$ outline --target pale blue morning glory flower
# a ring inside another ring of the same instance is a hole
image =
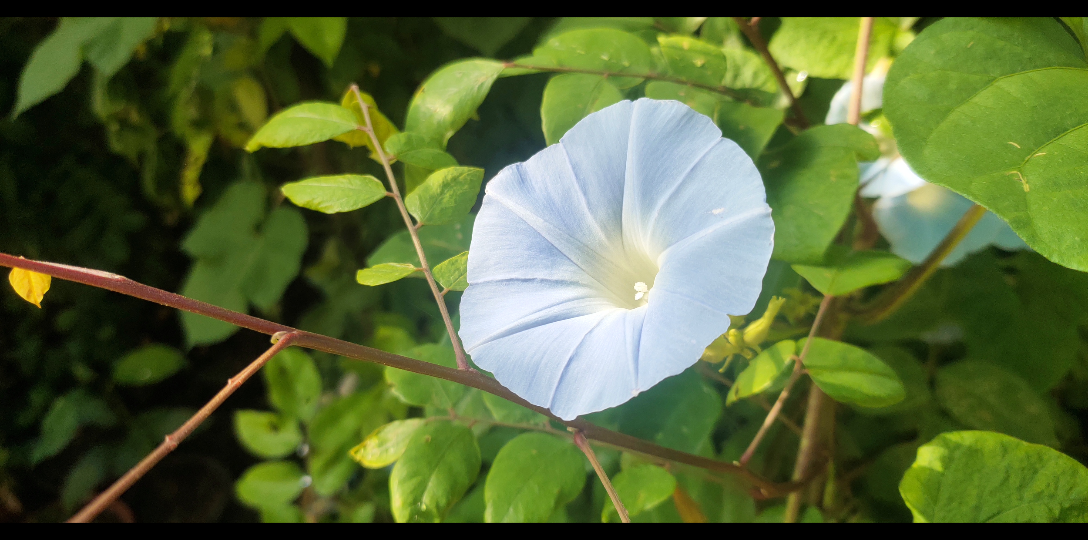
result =
[[[615,406],[697,362],[705,347],[730,326],[729,315],[747,314],[757,300],[773,246],[773,226],[762,180],[752,161],[736,143],[723,138],[712,120],[678,102],[643,99],[618,103],[585,117],[559,141],[526,161],[506,167],[487,184],[481,210],[476,218],[468,261],[468,287],[462,299],[460,335],[474,362],[519,396],[565,419]]]
[[[860,164],[861,196],[878,199],[873,208],[873,216],[881,233],[888,241],[892,252],[916,264],[921,263],[945,237],[972,205],[971,201],[944,187],[929,183],[916,174],[899,154],[892,139],[870,124],[863,122],[859,126],[874,134],[880,141],[884,156],[874,162]],[[993,244],[1007,250],[1027,249],[1027,245],[1013,232],[1006,222],[988,211],[972,230],[942,262],[942,267],[955,265],[967,255]],[[861,112],[868,112],[882,107],[882,93],[885,77],[881,69],[864,78]],[[849,99],[853,86],[849,80],[833,97],[825,123],[831,124],[845,122]]]

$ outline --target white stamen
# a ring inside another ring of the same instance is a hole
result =
[[[636,301],[641,299],[648,293],[648,289],[647,285],[643,282],[636,282],[634,286],[634,290],[636,291],[635,298]]]

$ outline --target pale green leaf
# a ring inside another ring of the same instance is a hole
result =
[[[447,421],[434,421],[418,428],[412,436],[406,450],[394,466],[389,481],[391,511],[396,522],[440,522],[453,505],[462,497],[477,478],[481,464],[480,451],[472,431],[462,425]]]
[[[824,294],[843,295],[868,286],[896,281],[912,266],[910,262],[893,254],[881,251],[853,251],[844,249],[830,249],[823,265],[792,265],[793,269],[807,280],[815,288]]]
[[[468,285],[467,280],[467,270],[468,252],[466,251],[441,263],[434,268],[433,272],[435,279],[442,287],[456,291],[462,291],[466,289]]]
[[[384,263],[368,268],[359,270],[356,275],[356,281],[362,285],[373,286],[381,285],[394,282],[420,270],[412,264],[400,263]]]
[[[563,67],[595,71],[610,75],[609,82],[618,88],[625,89],[638,84],[643,79],[636,77],[615,77],[627,73],[645,74],[653,72],[655,65],[649,46],[635,35],[619,30],[607,28],[572,30],[549,38],[534,50],[534,58],[542,59]]]
[[[623,96],[607,78],[595,75],[571,73],[558,75],[550,79],[544,90],[541,106],[541,123],[547,145],[555,144],[572,127],[589,114],[597,111],[622,100]]]
[[[906,391],[896,372],[878,358],[865,350],[849,344],[822,338],[812,338],[813,341],[803,361],[806,370],[817,386],[836,401],[863,407],[885,407],[902,401],[906,395]],[[797,349],[803,351],[808,337],[797,342]]]
[[[234,423],[235,433],[238,439],[247,450],[257,456],[264,458],[278,458],[285,457],[293,453],[303,441],[303,435],[299,427],[297,420],[271,412],[252,410],[237,410],[234,415]]]
[[[504,522],[537,523],[545,522],[559,508],[573,500],[582,490],[586,477],[582,453],[570,442],[544,433],[525,433],[509,441],[496,456],[487,477],[484,493],[486,507],[484,515],[485,522],[492,523]]]
[[[1005,435],[982,431],[960,431],[942,434],[919,449],[914,464],[903,477],[898,489],[917,522],[954,523],[1083,523],[1088,521],[1088,469],[1072,458],[1045,446],[1027,443]]]
[[[350,174],[342,175],[314,177],[286,184],[281,189],[285,196],[296,205],[328,214],[353,211],[369,205],[385,197],[386,189],[378,179],[370,175],[359,175]]]
[[[244,503],[252,507],[260,508],[270,506],[280,506],[294,501],[306,486],[305,474],[296,463],[284,461],[273,461],[260,463],[246,470],[235,484],[236,495]]]
[[[771,38],[768,47],[772,55],[780,65],[800,71],[806,71],[810,76],[837,79],[849,79],[852,74],[855,53],[860,27],[860,17],[782,17],[781,25]],[[874,22],[871,32],[867,65],[867,70],[871,69],[879,59],[887,55],[898,32],[897,23],[889,18],[877,17]]]
[[[423,184],[419,186],[406,197],[404,203],[410,213],[423,224],[434,225],[449,224],[464,218],[477,200],[484,173],[483,169],[468,167],[451,167],[433,172]]]
[[[307,145],[335,138],[359,127],[353,112],[337,104],[321,102],[309,102],[296,105],[282,111],[274,116],[256,132],[246,145],[245,150],[251,153],[262,147],[270,147],[281,148]]]
[[[431,74],[416,92],[409,106],[405,129],[420,134],[438,148],[443,148],[450,137],[474,116],[503,67],[501,62],[482,59],[468,59],[446,65]]]
[[[399,134],[399,130],[379,109],[374,99],[370,94],[360,91],[357,98],[354,89],[349,89],[341,99],[341,106],[352,111],[355,115],[357,126],[367,126],[366,118],[359,103],[359,97],[368,107],[368,112],[375,136],[384,147],[389,138]],[[338,136],[333,139],[354,147],[365,146],[371,150],[373,159],[379,160],[370,135],[362,130],[354,130]]]
[[[784,340],[760,352],[737,377],[727,396],[726,405],[730,405],[740,399],[774,390],[783,386],[788,378],[793,368],[793,361],[791,357],[798,352],[796,342],[789,340]]]
[[[407,446],[412,435],[425,421],[424,419],[414,418],[413,419],[399,420],[383,425],[369,435],[358,445],[351,450],[351,456],[361,465],[368,468],[379,469],[390,465],[400,458]]]
[[[613,477],[612,481],[615,489],[630,516],[633,517],[651,509],[671,498],[677,487],[677,482],[674,476],[664,469],[655,465],[644,464],[628,468]],[[605,504],[602,513],[602,522],[618,521],[618,516],[614,506],[610,502]]]

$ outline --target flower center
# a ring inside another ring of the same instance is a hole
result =
[[[635,296],[634,298],[636,301],[641,300],[649,294],[649,288],[646,283],[641,281],[634,284]]]

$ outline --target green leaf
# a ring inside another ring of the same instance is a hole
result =
[[[644,464],[628,468],[613,477],[612,481],[615,489],[628,513],[632,517],[652,509],[666,500],[670,499],[677,486],[676,478],[663,468],[654,465]],[[605,504],[602,513],[602,522],[618,520],[618,515],[613,505],[609,502]]]
[[[383,425],[369,435],[358,445],[351,450],[351,457],[365,468],[379,469],[389,466],[401,457],[405,451],[412,435],[426,420],[418,418],[399,420]]]
[[[331,67],[336,59],[346,34],[347,21],[345,17],[288,17],[285,22],[288,29],[301,45],[324,62],[326,66]]]
[[[399,132],[395,125],[380,111],[373,97],[368,93],[359,91],[359,97],[368,107],[368,111],[375,136],[384,147],[390,137],[397,136]],[[366,131],[356,129],[333,138],[353,147],[365,146],[371,150],[373,159],[380,162],[370,136]],[[366,118],[353,89],[349,89],[342,98],[341,106],[353,112],[358,126],[367,126]]]
[[[1088,62],[1079,43],[1053,18],[946,18],[926,28],[906,49],[888,73],[884,111],[895,130],[899,148],[914,170],[928,181],[943,185],[986,207],[1005,220],[1026,243],[1048,259],[1070,268],[1088,272],[1088,224],[1083,210],[1088,203],[1088,184],[1083,183],[1088,167]]]
[[[118,384],[128,386],[140,386],[153,384],[161,381],[169,377],[186,365],[185,359],[181,352],[171,347],[160,344],[151,344],[129,353],[116,362],[113,367],[112,380]]]
[[[572,127],[589,114],[621,101],[623,97],[609,79],[598,75],[570,73],[558,75],[550,79],[544,90],[541,106],[541,124],[543,129],[545,140],[548,145],[555,144]]]
[[[845,343],[821,338],[812,338],[813,341],[804,359],[804,366],[816,385],[831,397],[837,401],[863,407],[885,407],[903,401],[906,391],[896,372],[878,358],[865,350]],[[797,342],[798,350],[803,350],[808,337]]]
[[[248,451],[262,458],[279,458],[288,456],[296,450],[303,441],[303,436],[296,419],[270,412],[253,410],[237,410],[234,416],[234,427],[237,438]]]
[[[548,418],[542,414],[489,393],[482,393],[482,399],[488,410],[496,420],[507,423],[522,424],[544,425],[548,422]]]
[[[467,278],[467,272],[468,252],[466,251],[437,265],[433,270],[434,277],[442,287],[455,291],[463,291],[468,287]]]
[[[455,62],[438,69],[422,84],[413,97],[407,114],[406,131],[416,132],[426,138],[434,147],[443,148],[451,136],[473,117],[489,91],[491,86],[503,68],[502,63],[492,60],[470,59]]]
[[[262,147],[282,148],[308,145],[328,140],[357,129],[359,125],[353,112],[337,104],[322,102],[309,102],[296,105],[282,111],[274,116],[254,134],[245,147],[246,152],[253,152]]]
[[[886,407],[876,408],[858,407],[858,412],[867,415],[886,415],[907,413],[918,410],[930,403],[933,399],[929,381],[929,376],[924,365],[908,351],[895,347],[882,347],[869,350],[886,364],[893,369],[906,390],[906,396],[902,401]]]
[[[730,405],[738,400],[782,387],[790,375],[793,364],[792,356],[798,352],[796,342],[789,340],[783,340],[764,350],[752,360],[749,364],[737,377],[727,396],[726,405]]]
[[[356,277],[357,282],[363,285],[372,286],[376,286],[394,282],[420,270],[413,265],[404,263],[384,263],[369,268],[358,270]]]
[[[304,473],[298,465],[292,462],[280,461],[273,461],[260,463],[246,470],[235,484],[236,495],[241,501],[249,506],[257,508],[285,505],[295,500],[306,486],[307,482]]]
[[[483,169],[468,167],[451,167],[434,172],[404,199],[404,203],[410,213],[423,224],[438,225],[453,223],[464,218],[476,202],[484,175]]]
[[[723,85],[728,67],[727,60],[722,48],[689,36],[667,36],[663,35],[658,37],[661,52],[666,62],[670,74],[685,80],[709,86],[718,87]]]
[[[487,523],[509,522],[526,523],[543,523],[559,508],[574,500],[582,490],[586,477],[582,454],[571,442],[543,433],[525,433],[509,441],[497,454],[486,479],[484,497],[486,504],[484,519]]]
[[[315,363],[306,352],[295,348],[289,348],[280,352],[269,361],[263,369],[263,373],[268,391],[269,402],[287,416],[305,422],[310,420],[317,410],[322,388],[320,374]]]
[[[84,52],[87,61],[93,65],[104,77],[109,78],[128,62],[137,48],[153,35],[158,25],[158,17],[117,17],[86,45]]]
[[[706,90],[675,83],[659,81],[651,81],[646,86],[646,96],[654,99],[679,101],[712,119],[722,131],[724,137],[734,141],[753,159],[757,159],[784,118],[784,111],[767,107],[756,107],[743,102],[735,101],[723,95]]]
[[[531,17],[434,17],[433,19],[445,34],[477,50],[486,56],[494,56],[501,48],[518,34],[530,21]]]
[[[99,34],[118,18],[90,17],[66,17],[61,19],[57,29],[36,46],[20,76],[17,101],[12,113],[13,117],[62,90],[66,85],[79,71],[83,58],[82,49],[84,44]]]
[[[1088,56],[1088,18],[1084,17],[1059,17],[1069,28],[1077,38],[1085,52],[1086,56]]]
[[[254,229],[261,221],[266,203],[263,186],[253,182],[238,182],[230,187],[213,207],[203,214],[182,244],[183,249],[196,259],[182,287],[183,295],[236,311],[246,312],[249,302],[264,310],[271,309],[282,295],[288,284],[297,276],[308,239],[306,222],[296,209],[280,207],[273,210],[264,222],[259,233]],[[236,332],[238,328],[225,322],[186,312],[181,317],[189,345],[216,343]]]
[[[806,71],[810,76],[837,79],[851,79],[860,24],[860,17],[782,17],[781,25],[772,37],[768,45],[770,52],[780,65],[800,71]],[[872,27],[866,71],[870,71],[882,57],[887,56],[898,31],[896,23],[889,18],[877,17]]]
[[[1005,435],[979,431],[961,431],[942,434],[919,449],[916,461],[903,477],[899,489],[916,522],[967,523],[1083,523],[1088,520],[1088,469],[1072,458],[1045,446],[1027,443]]]
[[[275,505],[263,506],[258,509],[262,523],[306,523],[306,517],[298,506],[289,504]]]
[[[110,448],[105,446],[97,446],[86,452],[72,468],[65,479],[61,494],[61,502],[66,511],[70,512],[77,505],[89,497],[96,486],[104,480],[109,471],[109,467],[111,460]]]
[[[475,215],[470,214],[459,222],[448,225],[423,227],[417,232],[428,261],[444,261],[469,249]],[[391,236],[376,249],[366,261],[371,266],[392,262],[409,262],[419,267],[420,263],[410,233],[405,229]]]
[[[880,251],[853,251],[845,248],[837,249],[833,247],[828,253],[824,264],[816,265],[792,265],[793,269],[807,280],[811,285],[822,293],[835,296],[844,295],[859,289],[873,285],[891,282],[899,279],[911,266],[910,262],[891,253]]]
[[[942,367],[937,371],[935,393],[938,403],[956,420],[968,428],[1001,432],[1034,443],[1058,447],[1054,424],[1045,401],[1029,384],[1019,377],[991,363],[968,360],[962,360]]]
[[[654,71],[655,65],[649,46],[635,35],[619,30],[608,28],[594,28],[573,30],[551,37],[533,51],[534,58],[553,63],[557,66],[608,73],[610,82],[618,88],[625,89],[639,84],[642,79],[637,77],[615,77],[615,75],[627,73],[646,74]]]
[[[369,205],[385,197],[386,190],[383,184],[372,175],[348,175],[323,176],[310,178],[296,182],[285,184],[281,189],[285,196],[296,205],[328,214],[353,211]]]
[[[687,370],[683,374],[669,378],[631,400],[621,409],[620,430],[628,434],[653,441],[664,446],[687,452],[698,452],[700,447],[709,436],[722,412],[722,403],[719,395],[695,370]]]
[[[36,464],[61,452],[72,440],[81,426],[90,424],[107,427],[116,423],[116,416],[100,398],[92,396],[84,389],[77,389],[58,398],[53,401],[41,422],[41,434],[30,451],[30,463]]]
[[[413,435],[404,453],[394,466],[390,478],[390,502],[393,515],[397,522],[440,522],[449,510],[466,492],[476,479],[481,465],[480,451],[473,433],[462,425],[446,421],[435,421],[420,427]]]
[[[385,371],[385,379],[392,387],[392,392],[406,404],[418,406],[432,406],[445,410],[452,408],[459,402],[466,388],[460,384],[394,368],[387,367]],[[455,353],[450,345],[424,344],[407,351],[406,356],[434,364],[452,368],[457,368]]]
[[[871,135],[847,123],[828,126],[817,126],[805,131],[780,148],[765,152],[758,162],[767,190],[767,197],[775,224],[774,258],[793,263],[820,263],[827,248],[845,222],[851,210],[859,175],[857,161],[862,160],[874,160],[880,155],[876,142]]]

